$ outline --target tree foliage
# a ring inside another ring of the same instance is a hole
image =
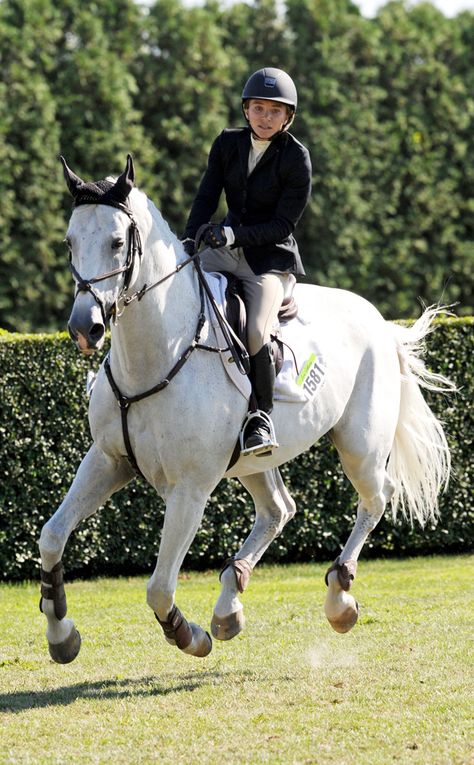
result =
[[[241,125],[240,92],[248,74],[262,65],[281,66],[293,75],[299,90],[299,112],[292,132],[310,148],[314,171],[313,196],[297,232],[309,280],[354,290],[371,300],[389,318],[413,315],[418,296],[428,303],[459,301],[459,313],[472,312],[474,201],[474,141],[472,125],[474,110],[474,14],[465,12],[449,20],[427,1],[411,6],[403,0],[391,0],[369,21],[350,0],[286,0],[285,7],[273,0],[229,4],[212,0],[193,6],[183,0],[157,0],[142,7],[131,0],[0,0],[0,230],[0,325],[10,330],[51,329],[64,326],[72,289],[61,243],[70,207],[57,159],[62,152],[77,173],[91,180],[121,171],[127,151],[135,155],[139,185],[153,198],[174,230],[181,233],[213,139],[223,127]]]

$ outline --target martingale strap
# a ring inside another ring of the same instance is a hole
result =
[[[204,292],[200,282],[200,301],[201,299],[200,311],[194,338],[192,342],[179,358],[166,377],[156,385],[142,393],[132,396],[126,396],[122,394],[113,376],[111,368],[109,354],[104,363],[104,367],[107,378],[120,408],[123,437],[128,460],[133,469],[140,475],[144,477],[142,472],[139,467],[131,445],[128,423],[128,413],[131,404],[142,400],[159,392],[168,386],[172,380],[184,365],[193,351],[197,348],[204,350],[215,350],[204,346],[199,343],[201,332],[205,322],[204,301]]]

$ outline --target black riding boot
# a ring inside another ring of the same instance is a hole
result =
[[[278,446],[275,439],[273,429],[269,415],[273,408],[273,392],[275,380],[275,366],[271,342],[262,347],[256,355],[250,357],[251,370],[250,374],[254,393],[257,401],[258,411],[252,415],[245,428],[244,437],[244,454],[251,453],[251,454],[270,453],[272,449]]]

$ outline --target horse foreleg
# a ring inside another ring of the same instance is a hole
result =
[[[216,604],[211,624],[211,632],[217,639],[228,640],[236,636],[245,626],[242,604],[238,596],[246,587],[253,569],[271,543],[281,532],[286,523],[293,517],[296,507],[283,482],[279,470],[275,468],[264,473],[256,474],[239,479],[251,495],[254,502],[256,514],[254,525],[248,537],[236,555],[226,563],[220,576],[221,591]]]
[[[43,527],[39,542],[41,561],[41,589],[40,610],[45,614],[47,621],[47,629],[46,634],[52,659],[59,663],[68,663],[74,660],[80,649],[80,636],[71,619],[66,619],[67,608],[63,582],[63,570],[61,560],[65,545],[71,533],[81,521],[95,512],[112,494],[130,481],[134,474],[126,461],[116,462],[93,445],[83,460],[67,494],[57,511]]]
[[[166,510],[156,567],[147,587],[147,602],[163,630],[166,640],[179,648],[185,653],[200,657],[207,656],[212,649],[211,636],[198,625],[187,621],[174,602],[179,570],[201,522],[208,495],[183,486],[175,486],[166,499]]]

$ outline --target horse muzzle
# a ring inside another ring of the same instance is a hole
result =
[[[68,324],[68,331],[71,338],[81,352],[86,355],[91,355],[102,348],[105,338],[105,326],[101,309],[95,302],[91,305],[89,300],[80,300],[80,294],[76,299]]]

